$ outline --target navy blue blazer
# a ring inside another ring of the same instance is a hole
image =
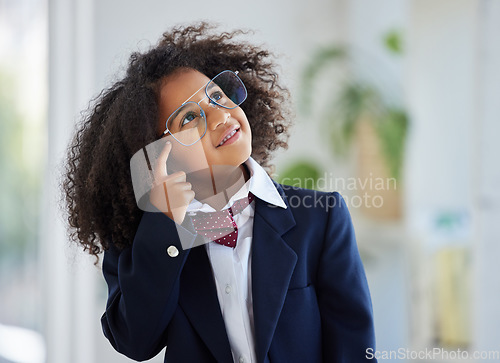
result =
[[[371,300],[365,275],[358,251],[350,215],[343,199],[338,193],[324,193],[275,184],[289,208],[274,207],[256,197],[251,264],[256,354],[258,362],[333,362],[355,363],[367,361],[366,350],[375,347]],[[131,247],[119,251],[113,246],[105,252],[102,270],[109,289],[107,306],[101,321],[104,334],[116,350],[135,360],[147,360],[156,355],[166,346],[165,362],[232,362],[232,355],[219,304],[211,266],[204,245],[183,251],[175,223],[162,213],[144,212]],[[189,229],[178,225],[181,238],[200,238]],[[177,247],[179,254],[172,258],[165,250],[172,245]]]

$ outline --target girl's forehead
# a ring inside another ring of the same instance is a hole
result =
[[[192,96],[193,100],[197,101],[196,97],[197,93],[204,95],[204,91],[203,87],[211,80],[206,75],[194,69],[182,69],[169,76],[168,76],[163,80],[160,94],[161,100],[167,102],[168,104],[172,103],[177,104],[177,107]]]

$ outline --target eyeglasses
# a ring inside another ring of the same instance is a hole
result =
[[[182,145],[188,146],[192,145],[198,141],[205,135],[207,128],[207,122],[205,113],[200,104],[205,98],[209,98],[209,106],[214,107],[221,107],[227,109],[234,109],[243,103],[247,97],[247,90],[241,79],[238,77],[237,72],[226,70],[218,74],[205,85],[199,89],[191,96],[178,108],[170,115],[165,124],[166,128],[162,135],[169,133]],[[206,96],[198,102],[188,101],[199,92],[204,86]]]

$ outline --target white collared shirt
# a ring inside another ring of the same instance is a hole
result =
[[[251,275],[251,249],[253,237],[253,224],[255,208],[255,200],[240,213],[233,217],[238,229],[237,245],[234,249],[211,242],[205,245],[212,268],[216,285],[218,299],[232,352],[234,362],[256,362]],[[258,198],[266,202],[283,208],[287,208],[271,179],[265,171],[251,156],[245,163],[250,172],[250,178],[233,196],[223,209],[229,208],[236,200],[246,197],[250,191]],[[215,211],[210,205],[193,200],[186,211],[192,213],[198,211],[208,212]]]

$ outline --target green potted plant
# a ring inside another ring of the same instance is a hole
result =
[[[409,125],[409,118],[403,107],[394,105],[387,100],[381,87],[371,80],[362,78],[353,72],[345,72],[355,55],[350,47],[331,45],[317,50],[305,68],[302,79],[300,103],[299,110],[310,115],[314,100],[312,96],[317,94],[318,82],[327,70],[337,68],[344,71],[345,76],[336,92],[331,92],[333,99],[327,100],[327,106],[322,106],[319,129],[325,135],[333,153],[337,155],[346,155],[354,145],[357,150],[357,179],[363,181],[361,185],[373,185],[373,179],[389,181],[386,185],[373,190],[360,192],[379,196],[384,205],[374,208],[362,208],[369,216],[381,218],[399,218],[401,214],[401,199],[402,171],[407,130]],[[301,160],[287,168],[282,175],[289,179],[296,170],[309,171],[311,176],[320,174],[313,163]],[[401,39],[397,32],[390,32],[384,38],[386,49],[396,55],[402,54]]]

